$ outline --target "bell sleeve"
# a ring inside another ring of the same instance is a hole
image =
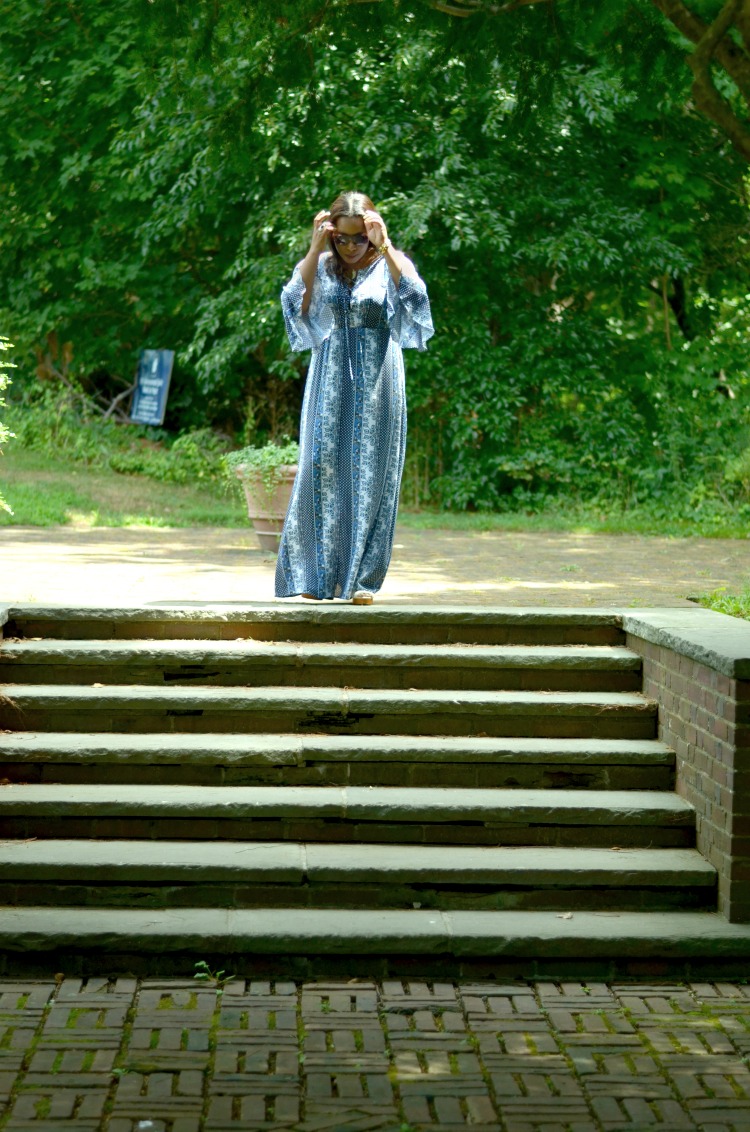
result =
[[[306,286],[298,264],[295,268],[292,277],[284,287],[281,294],[282,309],[291,349],[298,352],[319,347],[330,335],[334,327],[333,313],[330,304],[326,301],[321,273],[322,262],[319,261],[309,306],[306,313],[302,313],[302,302],[305,294]]]
[[[427,343],[434,331],[429,301],[425,284],[419,276],[409,276],[402,274],[397,287],[389,273],[387,283],[387,315],[392,338],[403,348],[414,348],[424,352]]]

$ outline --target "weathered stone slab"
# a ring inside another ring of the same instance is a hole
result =
[[[190,886],[205,881],[243,883],[254,881],[287,885],[303,883],[306,874],[303,846],[291,842],[253,843],[222,842],[205,844],[200,842],[147,842],[132,840],[96,841],[57,839],[0,843],[0,881],[14,880],[99,883],[106,882],[121,884],[140,881],[177,881]]]
[[[222,629],[260,639],[269,639],[269,631],[277,639],[301,640],[300,634],[317,627],[324,633],[316,639],[329,640],[334,632],[340,641],[348,628],[360,632],[365,639],[372,640],[372,629],[378,632],[376,639],[390,639],[389,630],[394,630],[396,644],[414,629],[424,628],[434,640],[491,640],[507,630],[521,634],[513,639],[529,643],[536,629],[552,630],[551,643],[559,643],[567,629],[577,634],[600,630],[613,640],[622,643],[619,615],[609,610],[501,607],[476,609],[463,606],[389,606],[379,603],[365,609],[342,604],[306,606],[255,603],[188,606],[161,604],[142,608],[122,608],[15,605],[9,608],[7,620],[27,636],[74,636],[79,638],[135,635],[144,637],[197,636],[196,629],[210,628],[203,636],[216,636]]]
[[[714,912],[652,912],[647,916],[631,912],[572,912],[568,919],[565,914],[549,912],[523,912],[501,913],[461,911],[443,913],[450,928],[452,950],[458,955],[536,954],[540,955],[600,957],[630,956],[643,959],[700,957],[715,958],[732,956],[750,958],[750,926],[731,924]]]
[[[299,765],[303,760],[303,737],[277,734],[248,735],[164,733],[140,734],[22,731],[0,736],[0,758],[1,762],[110,763],[155,764],[242,765]]]
[[[353,822],[374,821],[465,822],[586,825],[599,822],[611,826],[665,824],[691,827],[695,817],[691,806],[679,796],[655,791],[603,791],[495,789],[471,790],[428,788],[352,787],[267,787],[137,786],[17,784],[0,788],[1,807],[8,818],[24,814],[73,816],[92,815],[99,817],[131,816],[188,819],[217,817],[237,820],[266,817],[337,818]]]
[[[371,761],[378,760],[396,762],[452,762],[458,760],[474,763],[534,762],[617,764],[646,762],[652,765],[672,765],[675,753],[669,746],[656,740],[579,738],[420,736],[385,735],[381,736],[304,736],[300,738],[302,756],[308,761]]]
[[[189,763],[232,766],[270,763],[288,765],[316,762],[469,763],[473,764],[530,763],[672,766],[675,754],[667,744],[653,740],[510,737],[314,735],[268,734],[178,733],[138,734],[20,731],[0,736],[0,757],[4,762],[39,761],[71,762],[124,761],[135,763]]]
[[[0,703],[0,726],[14,730],[39,729],[44,722],[50,730],[203,731],[346,731],[371,734],[397,730],[403,734],[516,734],[638,738],[654,738],[655,704],[638,693],[506,691],[482,692],[365,690],[267,687],[245,688],[128,686],[32,685],[5,685]]]
[[[5,640],[0,648],[0,661],[9,668],[21,669],[28,665],[151,665],[220,666],[232,663],[273,668],[285,666],[338,667],[388,667],[468,669],[539,668],[552,671],[560,669],[639,671],[641,657],[623,646],[570,646],[563,648],[547,645],[538,646],[484,645],[463,646],[439,645],[359,645],[332,643],[298,644],[280,641],[261,642],[242,640],[218,642],[180,639],[157,641],[109,640],[75,640],[50,638],[39,640]]]
[[[305,845],[306,875],[312,884],[335,881],[372,883],[379,877],[386,883],[395,881],[439,884],[506,885],[558,885],[563,884],[633,886],[642,884],[685,887],[696,885],[711,887],[715,884],[715,870],[693,849],[634,849],[618,851],[599,849],[526,846],[504,847],[343,845],[315,843]]]
[[[642,913],[574,913],[570,919],[556,912],[445,912],[380,910],[290,909],[217,910],[197,908],[174,910],[28,908],[3,909],[0,918],[0,950],[42,952],[68,948],[83,951],[150,953],[185,951],[195,954],[336,955],[433,955],[441,953],[462,957],[568,957],[572,959],[634,957],[642,959],[750,959],[750,926],[730,924],[713,912]]]
[[[465,712],[480,714],[579,716],[594,710],[648,713],[653,711],[654,704],[638,693],[499,691],[488,692],[437,690],[410,694],[397,690],[363,690],[351,688],[281,688],[270,686],[253,688],[173,687],[167,690],[147,685],[103,685],[99,686],[6,684],[2,690],[5,698],[18,705],[19,709],[98,708],[162,709],[175,707],[236,710],[273,710],[282,707],[290,711],[367,712],[386,712],[403,715]]]
[[[275,842],[206,844],[198,842],[87,841],[58,839],[0,843],[0,881],[14,880],[95,883],[166,882],[193,885],[202,882],[284,884],[428,882],[435,885],[564,885],[633,887],[639,885],[712,887],[716,872],[695,850],[659,849],[606,850],[581,848],[367,845]]]
[[[286,687],[355,685],[360,688],[487,689],[630,691],[639,688],[640,656],[624,648],[611,646],[475,646],[320,643],[232,640],[223,642],[179,639],[162,641],[37,639],[0,642],[0,680],[34,683],[84,684],[102,681],[108,684],[246,686],[282,685]]]

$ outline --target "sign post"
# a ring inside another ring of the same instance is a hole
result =
[[[162,426],[165,417],[166,406],[174,359],[174,350],[145,349],[141,351],[130,415],[130,422],[156,426]]]

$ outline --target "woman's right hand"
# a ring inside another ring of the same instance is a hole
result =
[[[335,231],[335,227],[330,221],[330,212],[326,210],[322,210],[316,214],[313,226],[313,230],[310,251],[318,255],[327,249],[327,242],[329,235]]]

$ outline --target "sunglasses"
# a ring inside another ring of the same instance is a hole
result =
[[[337,232],[332,235],[332,238],[337,247],[344,247],[351,245],[355,247],[360,247],[370,242],[366,234],[362,233],[351,235],[343,233]]]

